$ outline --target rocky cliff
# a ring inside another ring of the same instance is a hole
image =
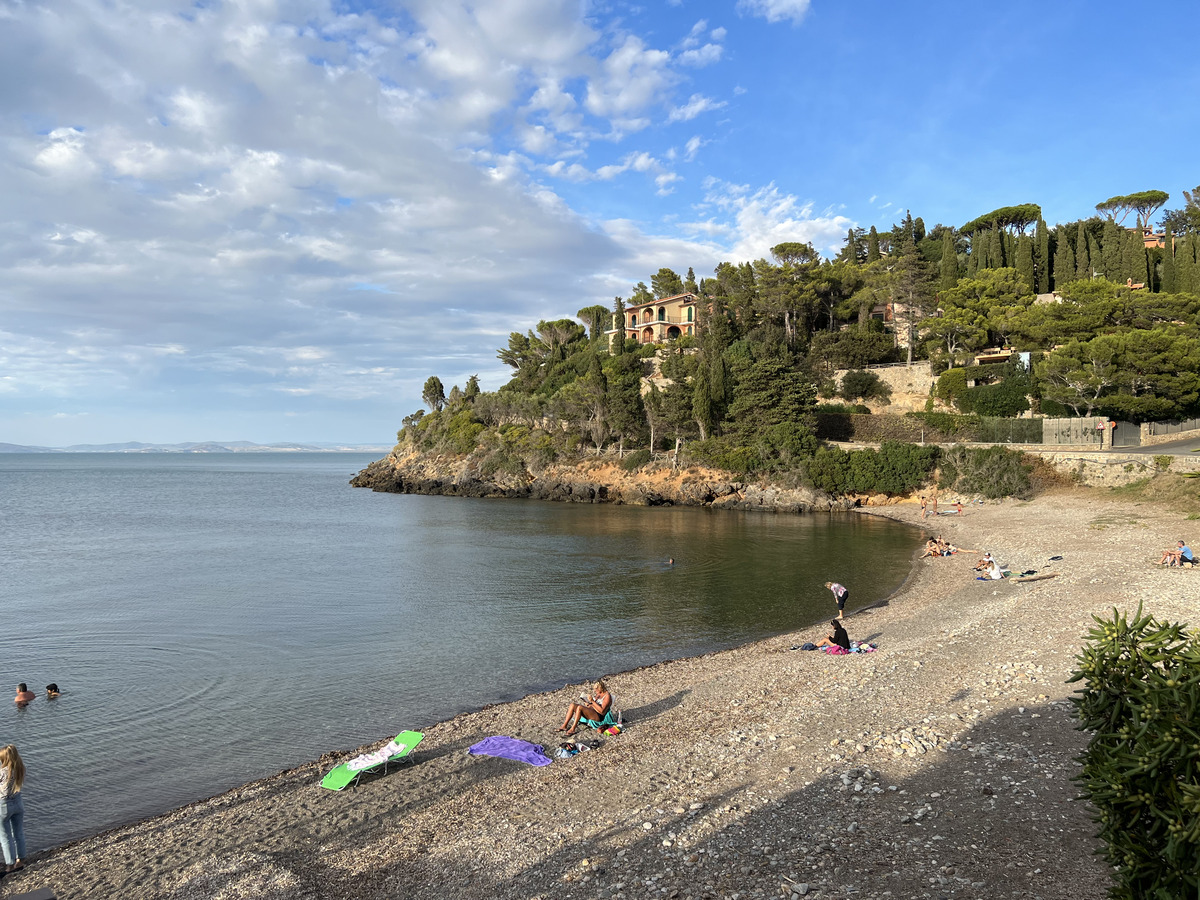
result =
[[[386,492],[489,498],[519,498],[591,503],[608,503],[645,506],[673,505],[786,512],[799,512],[847,508],[857,505],[856,500],[835,500],[814,489],[777,486],[768,483],[732,481],[729,473],[696,467],[678,470],[667,466],[649,466],[631,473],[606,458],[580,460],[570,465],[554,464],[535,474],[522,470],[518,475],[499,472],[483,476],[470,458],[395,452],[372,463],[350,481],[350,485]]]

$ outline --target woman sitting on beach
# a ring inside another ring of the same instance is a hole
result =
[[[848,652],[851,646],[850,640],[840,620],[835,619],[830,621],[834,631],[823,639],[815,644],[819,648],[832,647],[839,647]]]
[[[602,720],[611,707],[612,697],[603,681],[597,681],[593,686],[593,691],[591,695],[580,694],[581,703],[574,703],[570,704],[564,723],[558,730],[565,731],[567,735],[575,735],[580,718],[592,722],[598,722]]]

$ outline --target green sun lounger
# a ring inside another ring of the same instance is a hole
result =
[[[412,731],[405,731],[400,733],[386,745],[375,751],[361,755],[335,767],[321,780],[322,788],[338,791],[357,781],[364,773],[376,770],[382,766],[385,772],[389,763],[405,759],[423,738],[423,733]]]

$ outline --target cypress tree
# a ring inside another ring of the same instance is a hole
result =
[[[875,226],[871,226],[868,237],[867,257],[866,258],[867,263],[873,262],[881,258],[879,240],[879,236]]]
[[[974,278],[978,271],[978,264],[981,251],[981,232],[976,231],[971,237],[967,261],[966,277],[970,278]]]
[[[1174,243],[1171,226],[1168,221],[1165,225],[1164,245],[1162,263],[1161,291],[1167,293],[1174,293],[1178,291],[1177,269],[1174,251]]]
[[[1017,238],[1015,258],[1017,272],[1019,277],[1024,283],[1025,289],[1030,292],[1036,291],[1035,285],[1033,251],[1033,240],[1024,234]]]
[[[1080,279],[1090,278],[1090,263],[1087,245],[1087,233],[1082,221],[1077,228],[1075,251],[1075,278]]]
[[[1099,271],[1098,267],[1102,264],[1101,251],[1100,247],[1093,233],[1089,231],[1087,235],[1087,243],[1090,263],[1088,274],[1089,279],[1093,277]]]
[[[952,230],[948,228],[943,234],[942,247],[942,257],[940,267],[940,288],[944,290],[952,288],[956,285],[959,277],[958,263]]]
[[[1057,231],[1057,242],[1054,257],[1054,280],[1053,289],[1061,291],[1065,285],[1074,279],[1074,254],[1071,249],[1065,230],[1060,227]]]
[[[1101,268],[1105,277],[1111,281],[1123,281],[1118,277],[1121,269],[1122,247],[1122,229],[1110,218],[1105,221],[1101,238],[1101,261],[1097,268]]]
[[[1177,288],[1179,292],[1200,293],[1200,287],[1197,283],[1197,268],[1194,255],[1193,238],[1190,234],[1180,239],[1176,248],[1175,260],[1177,271]]]
[[[997,229],[996,233],[999,239],[998,243],[999,251],[999,262],[993,267],[1013,267],[1015,259],[1015,239],[1013,235],[1006,230],[1001,229]]]
[[[1044,294],[1050,291],[1050,274],[1052,266],[1049,247],[1049,231],[1043,218],[1039,217],[1036,228],[1035,237],[1035,248],[1034,259],[1036,275],[1036,292]]]
[[[1144,247],[1141,235],[1141,228],[1127,230],[1123,238],[1123,250],[1120,276],[1119,281],[1123,283],[1131,281],[1137,283],[1145,281],[1145,258]]]

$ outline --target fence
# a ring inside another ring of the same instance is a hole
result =
[[[1098,448],[1104,445],[1104,430],[1107,425],[1107,419],[1096,417],[1087,418],[1042,418],[1042,432],[1041,443],[1048,445],[1093,445]]]
[[[1018,443],[1027,444],[1044,442],[1045,432],[1042,419],[1034,418],[1027,419],[1015,418],[981,417],[976,441],[995,443]]]
[[[1200,419],[1194,418],[1180,421],[1164,422],[1153,422],[1147,423],[1149,435],[1153,436],[1162,435],[1172,435],[1190,431],[1200,429]]]

